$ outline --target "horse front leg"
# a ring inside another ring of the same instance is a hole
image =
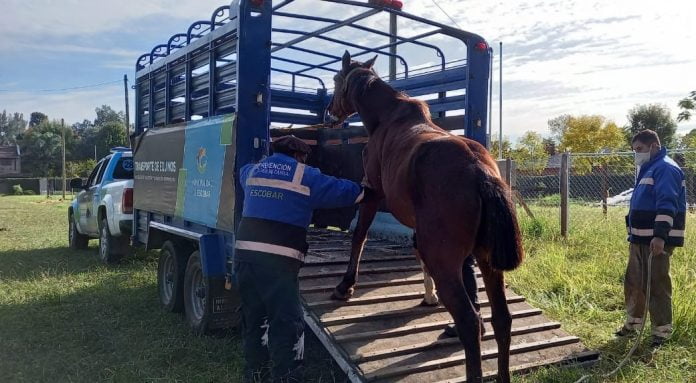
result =
[[[358,269],[360,260],[366,240],[368,231],[374,219],[378,209],[381,198],[372,195],[366,198],[360,206],[357,224],[352,236],[351,253],[348,267],[342,281],[337,285],[332,294],[331,299],[346,301],[351,298],[354,292],[354,286],[357,280]]]

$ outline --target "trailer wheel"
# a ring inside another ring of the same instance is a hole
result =
[[[71,249],[76,250],[82,250],[87,249],[88,245],[89,237],[80,233],[74,220],[74,216],[71,210],[68,215],[69,231],[69,245]]]
[[[208,333],[208,326],[211,316],[211,312],[210,307],[212,298],[210,293],[209,284],[203,273],[199,251],[195,251],[190,255],[186,268],[184,282],[184,303],[187,321],[195,334],[201,335]]]
[[[177,246],[174,242],[167,240],[162,246],[158,263],[158,290],[160,302],[167,312],[182,312],[184,305],[183,291],[184,281],[184,277],[188,253],[188,249],[181,246]]]

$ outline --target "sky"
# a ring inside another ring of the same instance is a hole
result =
[[[622,126],[626,123],[627,111],[638,104],[657,103],[665,104],[676,118],[678,101],[696,88],[696,26],[693,19],[693,9],[686,9],[688,2],[677,0],[648,1],[644,0],[561,0],[492,1],[488,0],[436,0],[454,22],[430,0],[404,0],[404,11],[479,34],[494,48],[493,131],[498,132],[499,42],[503,41],[503,135],[514,140],[528,130],[548,135],[547,120],[562,114],[600,114]],[[118,110],[124,110],[123,74],[127,75],[132,85],[136,58],[175,33],[183,31],[195,20],[208,19],[215,8],[227,2],[223,0],[176,1],[172,0],[31,0],[0,0],[4,15],[0,30],[0,110],[25,113],[26,119],[32,111],[40,111],[52,118],[63,118],[69,123],[95,118],[94,109],[104,103]],[[347,19],[355,11],[312,0],[296,0],[293,11]],[[380,44],[381,40],[354,31],[344,35],[334,31],[333,37],[370,44]],[[400,23],[400,34],[407,36],[420,32],[419,26]],[[456,58],[461,50],[453,43],[445,42],[447,56]],[[696,122],[678,124],[680,134],[696,128]],[[420,53],[404,52],[423,59],[421,65],[436,62]],[[282,26],[312,29],[312,23],[290,25],[287,21]],[[378,16],[362,24],[374,26],[384,22]],[[383,74],[387,59],[380,58],[378,68]],[[130,90],[131,117],[133,113],[134,93]],[[77,89],[70,89],[94,84],[102,85]]]

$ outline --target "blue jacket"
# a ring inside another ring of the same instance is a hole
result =
[[[683,246],[686,211],[686,197],[685,178],[681,169],[667,154],[666,148],[662,148],[660,152],[652,159],[641,167],[631,199],[629,215],[627,217],[628,240],[632,243],[648,244],[655,237],[660,237],[670,246]]]
[[[307,249],[306,238],[306,231],[311,221],[313,210],[351,206],[359,202],[364,194],[360,185],[354,182],[325,175],[318,169],[297,162],[294,158],[281,154],[275,154],[256,164],[248,164],[241,169],[240,182],[244,192],[244,203],[241,222],[236,234],[236,260],[259,262],[267,258],[266,254],[280,255],[287,259],[303,261]]]

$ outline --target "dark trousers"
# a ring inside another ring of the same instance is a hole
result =
[[[245,355],[245,382],[266,382],[271,374],[273,382],[303,382],[304,327],[303,314],[300,304],[298,276],[299,268],[290,266],[281,258],[277,264],[272,260],[278,255],[268,255],[269,259],[268,264],[244,262],[236,262],[234,268],[234,280],[241,297],[243,350]]]
[[[480,311],[480,305],[478,297],[478,290],[475,269],[475,260],[473,254],[466,258],[466,259],[462,269],[462,274],[464,286],[469,297],[474,307],[478,311]]]

